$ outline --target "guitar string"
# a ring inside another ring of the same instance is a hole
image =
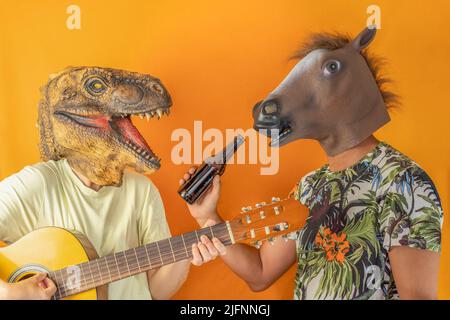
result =
[[[104,285],[103,281],[103,277],[99,274],[96,271],[94,274],[90,272],[92,280],[86,281],[84,282],[86,282],[85,287],[89,287],[93,285],[98,284],[98,280],[100,280]],[[157,265],[148,265],[152,268],[154,268],[159,267],[165,265],[164,261],[160,261],[165,259],[163,259],[163,257],[172,256],[174,255],[170,253],[162,253],[161,257],[158,262]],[[80,288],[81,291],[73,292],[75,293],[67,292],[66,293],[64,282],[59,290],[64,289],[64,295],[68,294],[69,295],[81,292],[85,291],[84,290]],[[117,264],[119,272],[119,277],[121,273],[120,268],[126,265],[129,270],[129,265],[125,260],[125,264],[121,263],[121,265]],[[133,270],[133,272],[137,271],[135,274],[141,273],[140,272],[139,262],[137,265],[139,267],[131,270]],[[253,229],[257,231],[265,229],[265,227],[261,227]],[[181,252],[186,252],[186,250],[182,249],[180,250],[176,250],[177,254]],[[192,235],[193,239],[197,239],[197,235],[196,234],[195,238],[193,233],[187,234],[190,236]],[[230,240],[229,237],[230,236],[228,232],[225,236],[229,239],[225,239],[226,242],[226,240]],[[129,272],[128,273],[124,278],[133,275],[131,274],[133,273]],[[98,268],[101,273],[102,271],[100,266],[98,262]],[[87,263],[95,261],[96,260],[92,260],[84,263],[82,264],[87,264]],[[170,263],[176,262],[177,261],[171,259]],[[244,237],[237,239],[240,240],[245,239],[245,237]],[[168,242],[168,239],[164,239],[166,240],[161,240],[167,242]],[[145,255],[141,255],[141,258],[146,256]],[[121,277],[119,279],[113,280],[115,281],[123,278]],[[94,276],[96,276],[96,279],[94,281]],[[107,281],[104,283],[108,283],[111,281]],[[69,289],[70,292],[74,289]],[[100,259],[95,259],[99,261],[100,261],[101,257]],[[187,257],[183,257],[184,260]],[[100,276],[98,278],[97,275],[99,275]],[[124,256],[126,257],[125,253]],[[86,280],[86,277],[84,277],[85,279]],[[221,230],[224,231],[226,230]],[[195,243],[197,242],[192,242]]]
[[[172,263],[190,258],[191,256],[189,253],[188,256],[183,255],[183,257],[179,260],[171,258],[170,260],[166,262],[159,259],[157,263],[148,264],[136,267],[130,267],[130,272],[120,272],[120,265],[118,269],[120,274],[116,274],[119,278],[109,281],[103,282],[104,278],[96,272],[92,274],[91,272],[92,277],[88,277],[91,279],[84,279],[88,281],[80,281],[82,282],[86,282],[77,288],[67,288],[64,282],[58,285],[58,288],[60,292],[60,297],[62,297],[74,294],[88,290],[88,288],[97,287],[106,283],[114,282],[115,281],[141,273],[141,269],[149,266],[153,269],[159,267]],[[162,255],[164,261],[164,258],[169,256],[173,257],[173,254],[167,253]],[[101,266],[99,266],[100,272],[107,271]],[[182,250],[177,250],[177,253],[183,252],[185,253],[188,251]],[[52,272],[56,276],[56,272]],[[126,263],[121,265],[123,266],[127,264]],[[62,278],[64,277],[60,272]],[[121,275],[125,275],[122,278]],[[109,278],[111,276],[105,276]]]
[[[179,250],[173,251],[173,253],[163,253],[165,252],[160,253],[161,259],[157,259],[159,260],[155,266],[155,264],[145,265],[142,267],[151,266],[152,269],[158,267],[162,266],[168,263],[164,263],[164,258],[169,256],[173,257],[174,254],[183,253],[187,251],[183,248]],[[100,280],[103,285],[103,278],[100,273],[94,272],[95,273],[90,272],[91,280],[85,278],[85,283],[84,287],[89,287],[93,285],[98,284]],[[64,290],[64,294],[65,295],[61,294],[62,296],[66,296],[81,292],[83,292],[82,286],[79,288],[73,289],[69,289],[69,291],[82,290],[73,293],[67,292],[64,282],[57,288]],[[116,281],[133,275],[131,271],[132,269],[133,272],[138,271],[134,274],[139,274],[142,268],[139,267],[139,263],[137,260],[137,268],[132,268],[125,277],[120,277],[119,279],[113,280]],[[101,268],[99,263],[101,259],[108,261],[104,258],[109,256],[104,256],[104,257],[89,261],[79,264],[80,265],[88,264],[97,261],[99,271],[102,272]],[[130,265],[126,260],[125,263],[116,264],[119,272],[119,276],[124,273],[119,270],[126,265],[129,270]],[[266,227],[260,227],[258,228],[252,228],[256,231],[264,230]],[[194,237],[194,233],[187,234],[194,239],[198,238],[196,234]],[[140,254],[138,259],[146,258],[146,254]],[[53,272],[54,274],[59,271],[62,276],[61,271],[65,269],[61,269]],[[168,243],[169,239],[165,239],[157,242],[165,241],[164,242]],[[224,240],[230,240],[230,235],[226,234],[227,239]],[[178,261],[171,258],[170,263]],[[245,237],[241,237],[238,241],[246,238]],[[127,259],[127,255],[123,252],[125,258]],[[186,259],[188,258],[184,256],[182,260]],[[198,243],[196,241],[191,244]],[[104,283],[108,283],[111,281],[107,281]],[[127,250],[133,250],[132,248]],[[137,247],[133,249],[138,249]],[[105,266],[108,263],[106,262]],[[221,230],[224,231],[226,230]],[[171,239],[173,238],[168,238]],[[138,247],[141,248],[143,247]],[[137,251],[136,254],[137,256]],[[117,254],[112,254],[115,255]]]
[[[139,247],[127,249],[121,252],[116,253],[91,260],[78,264],[78,266],[85,265],[89,263],[93,263],[94,261],[103,259],[107,257],[112,257],[114,254],[117,258],[117,255],[122,254],[127,259],[129,259],[127,253],[124,253],[133,250],[148,251],[149,249],[145,250],[144,246],[145,247],[156,243],[154,242]],[[157,242],[160,243],[160,247],[166,249],[166,247],[170,247],[168,239],[164,239]],[[190,242],[194,239],[198,239],[196,235],[189,235],[189,238],[185,237],[184,243]],[[172,251],[177,254],[181,252],[185,252],[184,246],[181,246],[181,249]],[[139,253],[140,257],[138,258],[146,257],[148,253],[144,252],[145,253]],[[166,253],[162,252],[163,256],[169,255],[172,256],[172,253]],[[116,264],[117,265],[123,266],[127,264],[127,262],[124,263]],[[188,245],[191,246],[199,241],[195,240],[193,243]],[[54,271],[61,271],[67,268],[65,268]],[[227,235],[221,235],[223,236],[227,236],[229,237],[228,233]],[[155,248],[150,249],[150,250],[154,251]],[[203,236],[200,233],[199,236]],[[172,237],[171,240],[176,237]],[[217,232],[219,230],[216,230],[216,234]],[[224,229],[220,231],[225,231]],[[173,246],[173,241],[171,243]],[[156,251],[157,252],[160,250]]]
[[[158,255],[161,257],[156,263],[151,263],[151,259],[149,255],[145,253],[140,252],[139,254],[136,253],[137,260],[141,260],[143,259],[150,260],[150,264],[140,266],[139,261],[135,264],[131,264],[127,262],[128,256],[125,252],[121,252],[125,258],[125,262],[116,263],[116,268],[119,272],[119,276],[125,273],[120,270],[125,266],[131,271],[139,273],[142,268],[149,266],[153,268],[159,267],[165,264],[164,258],[171,257],[170,264],[177,261],[172,259],[172,257],[181,253],[188,253],[182,246],[181,249],[173,250],[173,254],[170,252],[162,252]],[[82,269],[81,272],[83,272],[83,267],[89,264],[95,263],[97,260],[97,268],[102,273],[103,269],[106,269],[102,265],[108,266],[107,257],[111,257],[111,255],[103,257],[85,262],[77,265]],[[103,277],[97,272],[87,272],[91,275],[88,280],[87,277],[83,276],[86,287],[98,283],[99,280],[103,282]],[[195,239],[196,241],[192,242],[192,244],[197,243],[197,235],[192,234],[188,234],[189,238],[184,241],[189,242]],[[65,270],[66,268],[50,272],[57,277],[56,273],[59,272],[63,281],[66,280],[64,276],[61,271]],[[164,250],[169,247],[168,243],[169,239],[165,239],[157,242],[164,242],[166,243],[160,247]],[[228,234],[220,236],[228,238],[228,239],[221,239],[222,243],[230,239]],[[64,282],[57,288],[64,290],[65,288]],[[225,230],[220,230],[217,228],[215,233],[224,232]],[[137,247],[139,248],[127,249],[130,250],[137,249],[144,250],[143,247]],[[185,259],[192,256],[189,253],[188,256],[182,258]],[[132,272],[128,272],[129,276],[131,276]],[[203,234],[199,233],[197,234],[200,236]],[[114,255],[121,254],[119,253],[113,254]],[[137,268],[133,266],[136,264]],[[66,276],[68,275],[66,271]],[[56,278],[55,280],[59,282]],[[124,278],[128,276],[122,277]],[[100,261],[103,260],[104,262]],[[130,269],[128,268],[133,267]]]

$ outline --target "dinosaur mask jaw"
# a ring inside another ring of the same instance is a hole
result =
[[[125,150],[151,170],[158,170],[160,167],[160,159],[153,151],[144,138],[133,124],[131,118],[133,116],[139,116],[141,119],[146,118],[148,122],[151,118],[156,117],[159,119],[162,115],[168,115],[170,112],[169,106],[165,108],[158,108],[144,112],[134,113],[116,113],[111,115],[101,114],[77,114],[73,112],[63,111],[55,111],[54,116],[63,121],[67,121],[76,126],[80,126],[85,130],[92,130],[100,134],[105,134],[109,136]]]

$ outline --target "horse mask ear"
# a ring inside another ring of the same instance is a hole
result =
[[[375,37],[376,33],[376,29],[377,30],[375,25],[372,25],[363,30],[354,40],[352,40],[351,44],[355,50],[359,52],[368,46],[372,41]]]

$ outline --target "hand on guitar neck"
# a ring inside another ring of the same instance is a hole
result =
[[[244,236],[251,239],[238,241],[233,245],[226,247],[226,255],[222,253],[222,259],[229,268],[247,283],[253,291],[261,291],[266,289],[278,279],[296,260],[296,246],[294,241],[287,238],[277,237],[268,242],[252,241],[254,239],[259,239],[269,238],[263,234],[273,234],[274,229],[277,236],[277,219],[270,215],[270,209],[276,209],[276,204],[272,203],[269,208],[264,204],[261,209],[243,208],[243,216],[241,225],[245,231]],[[218,224],[223,221],[217,213],[217,205],[220,195],[220,177],[216,176],[210,189],[195,203],[188,206],[190,213],[197,221],[200,226]],[[289,229],[294,231],[304,226],[308,212],[306,207],[301,206],[298,202],[291,199],[289,204],[283,201],[288,206],[287,213],[289,217],[286,221],[290,221]],[[192,167],[178,183],[182,184],[195,173],[196,168]],[[247,244],[257,244],[256,248]],[[248,229],[255,223],[254,229]],[[292,202],[296,203],[294,208]]]
[[[207,227],[215,225],[223,221],[217,213],[216,208],[220,193],[220,177],[218,174],[213,181],[212,187],[199,199],[193,204],[188,206],[192,215],[196,220],[200,227]],[[197,266],[214,259],[219,255],[224,255],[226,252],[226,247],[222,244],[220,240],[216,238],[210,239],[203,235],[202,239],[202,243],[193,248],[193,254],[192,263]],[[191,175],[195,173],[196,168],[192,167],[183,177],[179,182],[181,186]],[[208,254],[207,249],[212,252],[217,254]],[[210,259],[202,258],[202,252],[204,258],[205,256]]]

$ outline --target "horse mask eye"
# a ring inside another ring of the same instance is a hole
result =
[[[326,76],[337,73],[340,71],[341,67],[341,65],[339,61],[335,60],[331,60],[327,62],[326,61],[323,71]]]

